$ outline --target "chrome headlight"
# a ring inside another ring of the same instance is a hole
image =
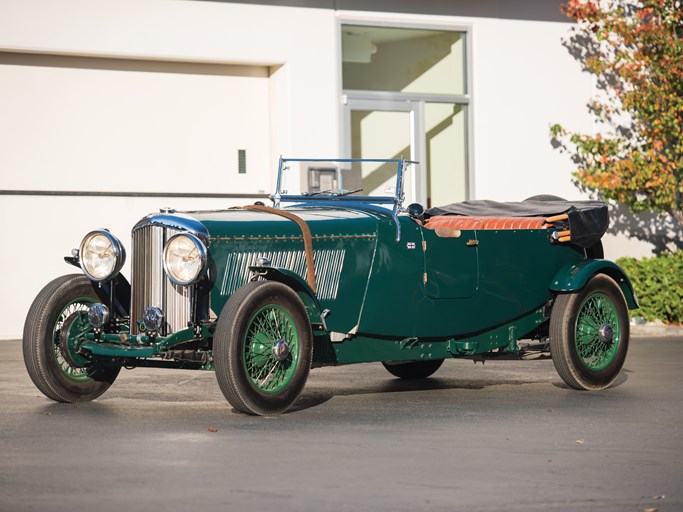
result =
[[[196,282],[206,269],[207,259],[207,250],[204,244],[194,235],[187,233],[180,233],[170,238],[165,246],[163,262],[166,273],[171,281],[179,285],[188,285]]]
[[[120,241],[106,230],[97,230],[91,232],[85,236],[80,246],[80,265],[87,277],[94,281],[99,282],[114,277],[121,269],[125,261],[125,251]]]

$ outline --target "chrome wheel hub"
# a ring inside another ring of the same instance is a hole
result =
[[[599,340],[605,343],[612,343],[614,333],[613,328],[610,324],[603,324],[599,330]]]
[[[273,345],[273,351],[275,358],[279,361],[285,360],[288,356],[290,351],[286,340],[282,339],[278,339]]]

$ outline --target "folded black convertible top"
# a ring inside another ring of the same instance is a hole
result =
[[[609,225],[609,217],[606,203],[599,201],[574,201],[554,200],[546,201],[530,200],[519,202],[499,202],[487,200],[477,200],[454,203],[446,206],[430,208],[425,211],[425,218],[444,215],[514,217],[550,217],[566,213],[568,217],[568,228],[571,232],[571,243],[586,248],[591,246],[603,236]]]

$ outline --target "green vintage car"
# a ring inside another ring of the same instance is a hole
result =
[[[564,383],[579,390],[601,390],[611,385],[622,369],[629,342],[628,310],[639,307],[629,279],[616,264],[603,259],[600,239],[607,227],[607,208],[603,202],[568,202],[552,196],[539,196],[520,202],[469,201],[426,210],[418,204],[403,205],[413,186],[411,163],[404,160],[319,160],[282,158],[272,207],[259,204],[213,211],[175,211],[169,208],[143,218],[132,228],[130,280],[120,274],[127,254],[121,241],[107,230],[90,231],[66,261],[83,271],[52,280],[34,300],[25,323],[23,349],[27,371],[40,392],[59,402],[91,401],[106,391],[124,366],[214,370],[222,393],[236,411],[263,416],[285,412],[299,397],[312,367],[380,361],[393,376],[406,379],[428,378],[449,358],[491,359],[550,355]]]

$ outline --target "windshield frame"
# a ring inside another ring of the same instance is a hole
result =
[[[370,159],[348,158],[327,159],[309,158],[286,158],[281,156],[279,161],[276,188],[275,193],[269,196],[275,208],[281,208],[283,204],[293,204],[327,202],[331,201],[357,203],[380,206],[390,209],[395,216],[403,210],[405,173],[408,165],[415,163],[407,160],[402,157],[398,159]],[[333,163],[337,164],[350,163],[387,163],[396,165],[396,179],[393,195],[364,196],[360,195],[344,195],[332,193],[300,194],[290,194],[282,191],[283,179],[283,173],[291,169],[290,163]]]

